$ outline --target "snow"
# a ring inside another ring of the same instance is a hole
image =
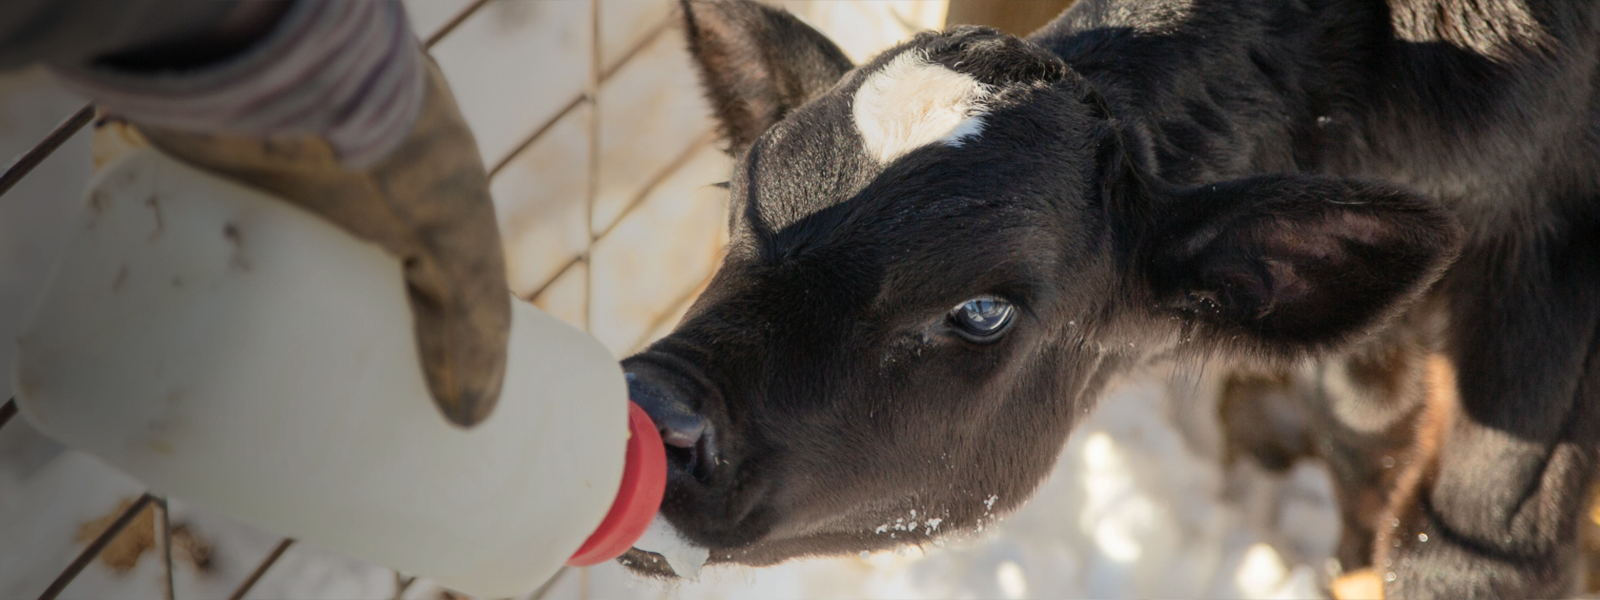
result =
[[[797,561],[769,568],[709,567],[697,581],[664,585],[633,580],[619,569],[597,568],[590,575],[591,597],[750,598],[1115,598],[1136,597],[1321,598],[1322,569],[1336,542],[1340,526],[1325,469],[1309,462],[1280,477],[1248,465],[1230,472],[1222,468],[1209,381],[1169,383],[1160,373],[1138,378],[1114,391],[1071,437],[1052,475],[1026,507],[973,537],[899,551],[832,559]],[[575,577],[553,586],[550,597],[574,597],[579,589]]]
[[[632,545],[636,548],[660,554],[678,576],[690,579],[696,578],[709,557],[709,549],[691,545],[663,518],[658,516],[652,522],[641,538]]]
[[[1247,463],[1224,470],[1209,380],[1172,382],[1159,373],[1138,377],[1114,390],[1072,435],[1052,475],[1022,511],[1000,518],[979,534],[862,556],[801,560],[767,568],[715,566],[699,569],[705,552],[674,552],[675,533],[657,529],[655,543],[678,570],[700,574],[696,580],[667,583],[637,578],[615,563],[566,571],[550,584],[546,598],[669,598],[687,600],[804,598],[1125,598],[1138,597],[1319,598],[1340,526],[1325,468],[1305,462],[1280,477]],[[80,525],[113,510],[119,500],[137,496],[140,486],[90,456],[55,445],[17,419],[0,432],[0,541],[0,597],[33,597],[83,545],[74,539]],[[254,598],[390,598],[402,580],[386,570],[297,543],[249,595]],[[279,538],[173,500],[175,518],[211,546],[213,563],[206,571],[180,559],[177,566],[179,598],[223,597],[271,548]],[[159,564],[150,550],[125,574],[96,561],[67,592],[74,597],[159,598],[162,591]],[[404,598],[444,598],[438,585],[422,579],[405,588]],[[938,527],[938,520],[909,514],[884,528]]]

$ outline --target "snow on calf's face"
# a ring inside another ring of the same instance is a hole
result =
[[[990,87],[970,76],[928,61],[918,50],[901,53],[864,82],[853,98],[852,115],[869,155],[884,165],[920,147],[935,143],[959,146],[965,139],[981,134],[983,126],[984,102],[993,93]]]
[[[665,519],[657,516],[641,538],[633,544],[635,549],[656,554],[664,560],[674,575],[683,578],[695,579],[709,557],[709,549],[696,546],[689,542]],[[624,560],[649,560],[636,553]]]

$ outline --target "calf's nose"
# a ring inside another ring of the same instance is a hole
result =
[[[676,464],[689,476],[704,482],[718,463],[712,429],[708,420],[694,412],[670,386],[659,385],[634,373],[626,374],[631,399],[649,415],[656,425],[667,450],[669,464]]]
[[[708,421],[690,409],[688,405],[667,390],[632,373],[626,373],[630,398],[648,414],[658,427],[663,441],[666,445],[681,448],[694,448],[706,435],[709,428]]]

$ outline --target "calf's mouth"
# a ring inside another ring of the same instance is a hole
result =
[[[694,577],[710,550],[706,544],[696,543],[670,523],[668,515],[700,504],[697,499],[719,496],[718,483],[727,477],[712,477],[726,464],[719,447],[719,429],[702,410],[716,400],[713,389],[699,372],[681,358],[662,352],[649,352],[624,361],[630,399],[644,410],[655,423],[666,451],[668,482],[667,496],[652,529],[617,561],[642,576],[661,578]]]
[[[642,377],[636,372],[628,372],[626,376],[630,399],[644,410],[655,423],[666,450],[669,482],[686,476],[703,483],[719,463],[718,449],[716,445],[716,430],[711,421],[690,406],[683,392],[655,377]]]

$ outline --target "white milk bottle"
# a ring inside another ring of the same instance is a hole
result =
[[[126,154],[99,174],[40,305],[19,341],[15,386],[20,413],[43,433],[95,455],[162,493],[290,537],[485,597],[516,596],[538,587],[564,563],[594,564],[624,552],[647,527],[659,505],[665,479],[664,455],[654,425],[629,399],[616,359],[593,338],[515,300],[506,373],[499,402],[490,418],[469,430],[450,425],[435,409],[420,369],[400,265],[395,258],[312,214],[263,193],[189,167],[150,148]]]

